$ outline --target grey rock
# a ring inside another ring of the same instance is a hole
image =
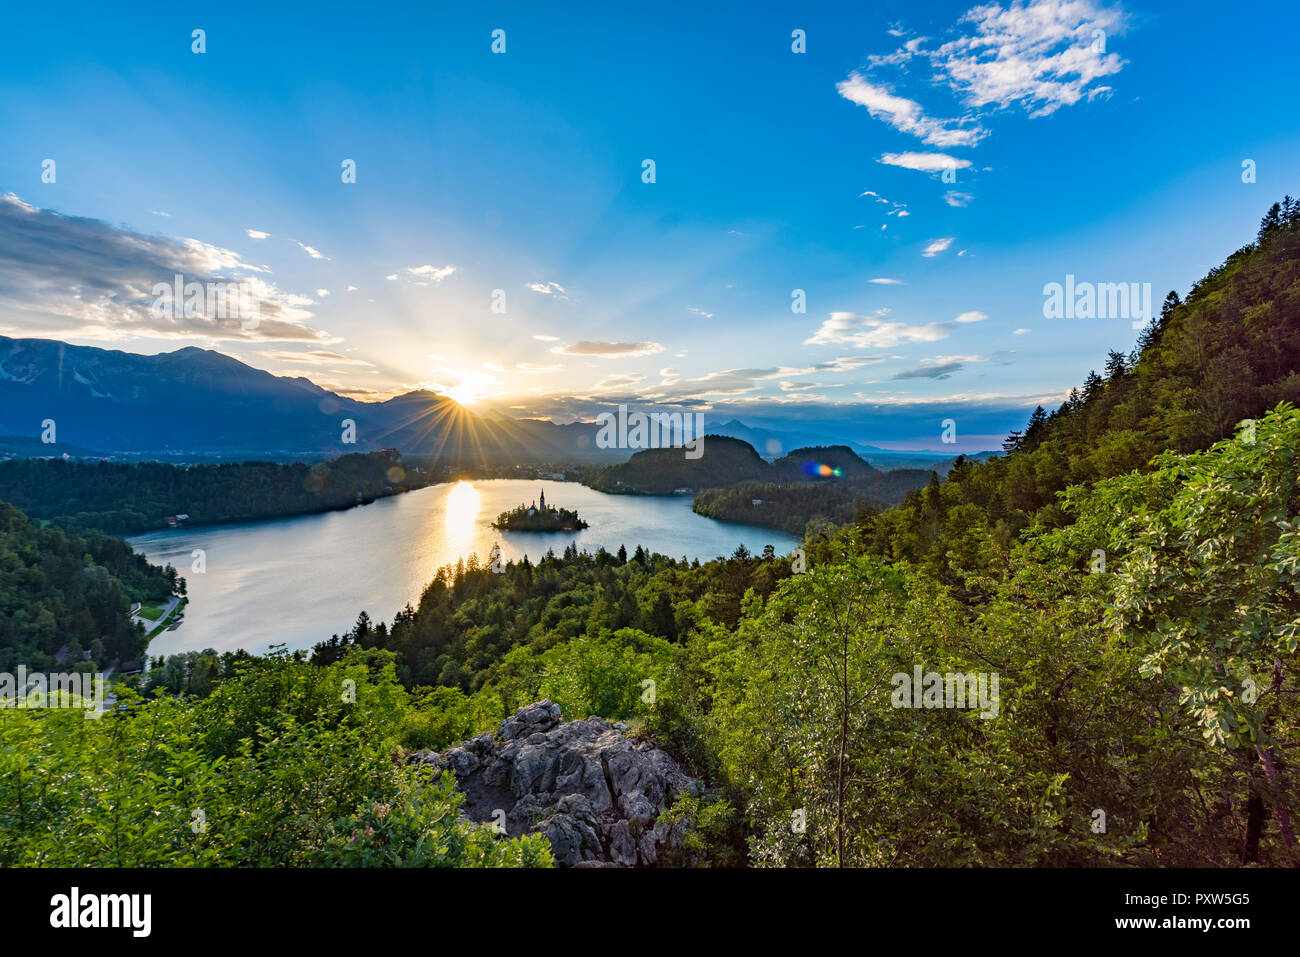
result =
[[[546,732],[560,723],[561,717],[560,707],[548,699],[521,708],[513,715],[505,719],[499,727],[497,737],[504,742],[519,738],[525,738],[536,732]]]
[[[681,845],[682,828],[659,822],[659,815],[682,793],[699,794],[699,785],[666,753],[650,742],[625,738],[626,727],[597,718],[564,723],[558,705],[546,700],[526,706],[502,721],[495,735],[486,733],[441,753],[419,752],[409,759],[438,772],[451,769],[466,799],[462,810],[472,821],[489,823],[498,809],[505,812],[507,833],[512,836],[534,833],[546,834],[558,866],[651,866],[659,862],[665,849]]]

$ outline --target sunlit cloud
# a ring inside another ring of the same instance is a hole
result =
[[[23,330],[45,335],[121,341],[123,337],[262,341],[285,340],[332,342],[334,337],[306,325],[312,298],[282,289],[270,280],[267,268],[244,262],[238,253],[197,239],[150,236],[90,218],[69,216],[28,204],[12,193],[0,197],[0,319],[21,317]],[[207,301],[192,311],[155,308],[161,299],[154,289],[173,289],[178,275],[184,284],[236,286],[257,309],[256,317],[223,315]]]
[[[371,366],[372,364],[363,360],[345,356],[336,352],[321,350],[305,352],[295,352],[279,350],[265,350],[258,354],[275,361],[301,363],[315,365],[338,365]]]
[[[882,309],[871,315],[862,315],[846,312],[832,312],[813,335],[804,341],[810,345],[847,344],[862,348],[887,348],[912,342],[933,342],[948,338],[959,324],[981,321],[975,317],[985,318],[982,313],[966,312],[953,321],[918,324],[910,324],[889,319],[890,310]]]
[[[450,264],[445,266],[424,265],[406,268],[407,273],[419,280],[416,284],[440,283],[456,271],[456,267]]]
[[[584,340],[563,347],[555,347],[552,351],[558,354],[581,356],[595,356],[605,358],[629,357],[649,355],[663,351],[663,346],[654,342],[638,342],[634,343],[620,342],[588,341]]]

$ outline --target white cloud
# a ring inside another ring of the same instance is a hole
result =
[[[866,190],[859,195],[859,198],[872,197],[875,202],[892,206],[891,210],[886,213],[887,216],[892,215],[903,217],[910,215],[907,209],[907,204],[897,202],[890,200],[871,190]]]
[[[531,337],[537,341],[548,342],[553,342],[558,341],[558,337],[541,334],[536,334]]]
[[[814,345],[827,344],[849,344],[859,348],[887,348],[910,342],[934,342],[945,338],[951,333],[951,323],[935,323],[912,325],[901,322],[887,320],[888,310],[880,310],[875,314],[866,316],[845,312],[834,312],[805,343]]]
[[[1097,84],[1098,80],[1119,73],[1125,63],[1116,52],[1106,52],[1106,41],[1126,32],[1129,17],[1119,5],[1106,7],[1092,0],[1037,0],[1031,3],[1013,2],[1005,8],[996,3],[973,7],[959,23],[973,26],[975,33],[941,45],[928,54],[939,78],[950,86],[970,107],[1008,107],[1019,102],[1033,118],[1048,115],[1063,107],[1110,92],[1112,87]]]
[[[427,282],[439,283],[444,279],[453,274],[457,269],[454,265],[449,265],[438,267],[431,265],[423,265],[415,267],[408,267],[406,271],[424,282],[417,284],[427,284]]]
[[[952,207],[966,207],[974,198],[973,194],[954,190],[950,190],[945,193],[944,198],[945,203]]]
[[[1064,107],[1106,96],[1114,91],[1105,81],[1121,72],[1126,62],[1108,46],[1129,29],[1131,18],[1118,3],[1104,6],[1104,0],[1010,0],[1004,5],[996,0],[971,7],[945,35],[950,39],[932,42],[921,36],[911,36],[891,53],[869,56],[867,71],[854,71],[835,87],[841,96],[868,109],[870,115],[929,146],[943,149],[975,147],[991,133],[986,120],[995,113],[1019,107],[1032,118],[1047,116]],[[886,75],[930,92],[945,91],[954,99],[945,112],[965,111],[960,117],[948,119],[932,117],[920,103],[896,92]],[[903,152],[883,155],[881,163],[933,173],[954,165],[944,154]],[[951,206],[965,206],[972,196],[952,191],[944,199]],[[962,159],[952,168],[967,168],[970,164]]]
[[[868,280],[869,283],[883,285],[901,285],[906,284],[901,280],[894,278],[879,277]]]
[[[693,306],[688,306],[686,311],[696,316],[706,319],[710,319],[714,318],[714,313],[708,312],[700,308]]]
[[[922,254],[925,258],[932,258],[942,252],[946,251],[951,245],[953,241],[953,237],[947,237],[933,240],[928,244]]]
[[[890,310],[883,308],[870,315],[862,315],[846,312],[832,312],[812,336],[804,340],[804,344],[818,345],[839,343],[852,345],[859,348],[888,348],[911,342],[934,342],[947,338],[959,325],[983,321],[988,316],[978,311],[964,312],[951,321],[919,324],[914,325],[889,319]],[[889,356],[863,356],[841,358],[806,370],[782,369],[783,374],[804,374],[814,371],[840,371],[885,361]]]
[[[960,121],[927,119],[913,101],[892,95],[883,84],[854,73],[839,86],[853,90],[874,116],[935,146],[972,145],[979,141],[946,143],[925,137],[977,132],[981,140],[988,132],[979,122],[990,111],[1020,105],[1032,118],[1048,115],[1060,108],[1110,93],[1112,88],[1099,82],[1122,71],[1125,62],[1116,52],[1106,50],[1111,40],[1125,33],[1131,19],[1119,4],[1105,6],[1095,0],[1013,0],[1005,7],[995,1],[970,8],[956,23],[954,39],[927,47],[925,37],[912,37],[892,53],[868,58],[873,71],[896,68],[910,72],[914,59],[930,65],[929,86],[946,87],[971,113],[955,131],[951,125]]]
[[[887,165],[895,166],[916,171],[931,172],[938,172],[949,169],[968,169],[971,165],[969,160],[956,158],[944,153],[901,152],[903,153],[884,153],[877,162]]]
[[[865,107],[873,118],[882,120],[900,131],[915,136],[928,145],[944,148],[975,145],[989,133],[978,125],[968,126],[970,119],[938,119],[926,116],[920,104],[913,100],[895,95],[885,87],[871,82],[856,70],[845,80],[837,84],[836,88],[840,95],[851,102]]]
[[[1028,328],[1019,328],[1013,331],[1013,335],[1023,335],[1032,332],[1032,330]]]
[[[327,297],[331,294],[329,289],[320,288],[315,291],[318,298],[322,298]]]
[[[329,257],[326,257],[314,248],[295,240],[295,243],[301,247],[312,258],[318,260],[324,260],[329,261]]]
[[[348,285],[345,290],[349,292],[353,291],[357,291],[358,287],[354,285]]]
[[[563,286],[555,282],[549,281],[538,283],[526,283],[527,288],[544,295],[549,295],[559,299],[567,299],[566,291]]]
[[[250,228],[246,228],[246,232],[249,237],[256,240],[263,240],[269,238],[270,233]]]

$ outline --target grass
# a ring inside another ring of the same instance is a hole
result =
[[[137,614],[141,617],[152,621],[156,621],[161,617],[163,610],[161,606],[149,605],[142,605]]]
[[[164,630],[171,623],[181,616],[188,602],[188,598],[182,598],[178,603],[172,614],[164,618],[160,618],[161,608],[153,608],[158,613],[153,616],[146,616],[156,621],[155,626],[148,630],[147,638],[151,639]],[[142,606],[141,612],[143,616],[146,608],[151,606]]]

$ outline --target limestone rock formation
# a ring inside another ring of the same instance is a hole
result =
[[[700,786],[666,753],[650,742],[625,737],[626,726],[595,718],[563,723],[559,706],[547,700],[526,706],[504,720],[495,734],[488,732],[444,752],[419,752],[410,759],[438,771],[451,770],[466,798],[463,810],[470,819],[482,823],[501,822],[510,836],[541,832],[549,838],[557,866],[645,866],[657,864],[664,850],[681,844],[681,827],[659,821],[659,815],[681,792],[697,794]]]

